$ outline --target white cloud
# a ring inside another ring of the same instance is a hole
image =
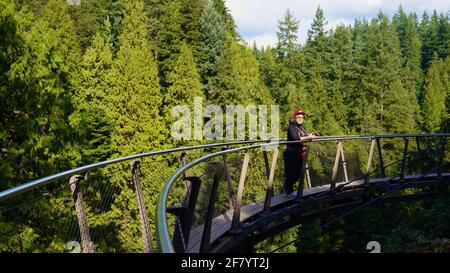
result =
[[[450,11],[450,1],[434,0],[355,0],[335,1],[337,0],[226,0],[226,4],[235,20],[238,31],[251,45],[255,39],[258,45],[273,45],[274,40],[276,44],[276,35],[278,20],[282,19],[285,12],[288,8],[292,11],[296,19],[300,21],[299,38],[299,43],[304,43],[306,39],[308,30],[314,17],[317,7],[320,5],[328,22],[328,27],[335,27],[338,23],[351,24],[358,18],[364,18],[369,19],[376,15],[380,10],[390,16],[394,14],[401,4],[405,12],[415,12],[420,16],[426,10],[429,14],[435,9],[439,12],[446,13]]]
[[[253,36],[248,36],[244,37],[245,39],[251,47],[253,44],[255,41],[258,47],[264,46],[268,46],[275,47],[277,42],[277,37],[275,32],[268,32]]]

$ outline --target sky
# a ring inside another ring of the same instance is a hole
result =
[[[439,13],[450,14],[450,0],[339,0],[229,0],[225,0],[226,5],[234,19],[238,32],[251,46],[255,40],[258,47],[270,45],[275,47],[277,40],[276,34],[278,21],[282,19],[288,7],[299,22],[298,41],[300,44],[304,44],[307,37],[307,31],[310,27],[315,15],[316,10],[319,5],[324,11],[324,15],[328,23],[325,29],[330,29],[334,28],[339,24],[353,24],[354,20],[364,18],[369,20],[375,16],[380,10],[391,18],[394,15],[400,5],[406,13],[415,12],[420,18],[425,10],[429,15],[435,10]]]

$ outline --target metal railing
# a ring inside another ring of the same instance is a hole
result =
[[[206,155],[191,162],[176,171],[167,182],[162,190],[158,204],[156,220],[156,233],[160,252],[208,252],[213,242],[223,233],[239,231],[239,227],[243,224],[241,214],[245,210],[257,210],[257,213],[270,212],[271,201],[284,178],[282,166],[277,166],[279,149],[283,149],[285,145],[304,142],[308,147],[309,155],[302,166],[302,174],[298,188],[297,201],[303,201],[304,192],[313,192],[321,187],[326,186],[322,193],[332,193],[357,181],[359,185],[366,186],[375,178],[393,177],[399,174],[400,181],[404,180],[406,175],[419,174],[434,165],[444,166],[443,161],[450,161],[449,155],[446,151],[446,139],[450,134],[397,134],[393,135],[340,136],[322,137],[309,141],[284,141],[273,144],[262,144],[235,148]],[[176,188],[180,181],[186,185],[186,191],[174,195],[172,189]],[[268,154],[269,149],[273,151],[272,161],[269,163]],[[437,177],[442,176],[443,168],[438,168]],[[183,200],[180,206],[176,200]],[[191,176],[184,175],[190,170]],[[209,176],[203,177],[205,170]],[[246,215],[255,215],[246,211]],[[376,162],[376,168],[372,162]]]
[[[50,252],[80,251],[85,252],[133,252],[137,251],[154,252],[151,231],[154,230],[156,200],[157,194],[174,170],[187,163],[189,157],[194,158],[222,149],[230,147],[275,141],[269,139],[218,143],[176,148],[144,153],[113,159],[69,170],[32,181],[4,191],[0,192],[0,222],[14,226],[14,230],[3,233],[0,243],[15,240],[21,240],[25,237],[32,238],[25,242],[18,242],[16,247],[4,250],[15,252],[41,251]],[[137,235],[136,229],[142,233]]]

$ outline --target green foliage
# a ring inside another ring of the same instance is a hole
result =
[[[210,90],[214,84],[213,82],[219,68],[218,63],[223,54],[226,37],[226,29],[220,16],[214,7],[214,5],[210,2],[206,7],[200,19],[201,47],[202,55],[199,61],[200,65],[200,72],[203,83],[207,86],[207,90]]]
[[[288,9],[285,14],[283,20],[278,22],[278,26],[279,32],[277,32],[277,36],[278,40],[277,45],[277,56],[280,58],[286,57],[292,53],[296,48],[297,33],[299,26],[299,22],[295,20],[291,11]]]
[[[181,26],[182,21],[181,8],[181,4],[176,1],[154,1],[148,9],[151,13],[151,17],[152,19],[149,24],[150,28],[150,36],[153,43],[152,44],[155,48],[155,55],[158,62],[158,70],[162,86],[167,88],[167,74],[172,71],[177,60],[183,38]]]
[[[171,131],[172,124],[176,121],[176,117],[172,117],[172,113],[173,107],[180,105],[184,105],[188,106],[191,113],[190,119],[194,110],[194,97],[203,97],[203,91],[200,76],[197,70],[192,52],[187,44],[183,43],[181,46],[179,56],[172,71],[168,74],[167,81],[169,86],[164,97],[164,106],[163,115],[167,131]],[[186,142],[182,145],[188,145]]]
[[[155,61],[151,52],[149,43],[146,38],[148,34],[146,16],[143,7],[143,3],[139,1],[133,1],[133,3],[125,3],[123,24],[119,38],[120,46],[117,56],[112,66],[111,77],[110,98],[108,105],[110,118],[116,121],[116,126],[112,135],[113,146],[117,156],[146,151],[160,146],[163,136],[159,109],[162,103],[162,99]],[[129,138],[135,140],[130,143]]]
[[[402,59],[403,67],[405,67],[408,74],[412,78],[408,81],[415,81],[416,96],[420,99],[420,89],[422,85],[423,79],[423,74],[420,66],[421,64],[421,40],[416,27],[417,23],[416,18],[412,15],[407,15],[400,6],[398,13],[393,17],[393,23],[396,28],[397,33],[399,38],[400,46],[402,54]]]
[[[205,101],[223,106],[229,104],[280,105],[281,115],[280,137],[284,137],[288,121],[294,109],[300,107],[308,114],[305,123],[309,131],[319,131],[324,135],[384,133],[449,132],[450,25],[448,15],[434,13],[430,16],[424,13],[419,23],[416,14],[406,14],[401,7],[391,20],[381,13],[369,22],[365,20],[327,30],[323,9],[318,8],[305,45],[297,44],[298,21],[288,9],[278,25],[276,48],[257,48],[256,43],[250,48],[240,37],[224,0],[176,0],[106,1],[82,0],[80,6],[70,6],[63,0],[42,0],[28,1],[0,0],[0,189],[4,190],[39,177],[110,158],[194,143],[170,141],[169,133],[174,120],[169,113],[173,106],[183,104],[191,107],[195,96],[205,97]],[[434,203],[403,204],[399,212],[373,209],[341,222],[334,228],[321,230],[314,236],[288,248],[286,252],[313,252],[366,251],[360,240],[381,240],[386,251],[449,251],[444,242],[448,236],[446,200]],[[141,230],[135,191],[130,179],[128,164],[99,170],[84,188],[88,197],[85,205],[89,224],[94,232],[113,230],[105,240],[96,242],[101,251],[142,251]],[[68,227],[77,225],[71,195],[67,190],[0,216],[0,252],[66,252]],[[141,178],[151,231],[154,231],[157,198],[167,177],[179,167],[176,162],[165,160],[145,163],[141,168]],[[256,247],[256,251],[268,251],[319,226],[324,219],[302,225],[265,241]],[[263,167],[249,174],[245,202],[251,202],[265,197],[265,174]],[[346,158],[357,174],[365,171],[360,168],[368,150],[354,146],[355,154]],[[325,177],[329,175],[326,165],[334,163],[316,158],[311,160],[312,171]],[[397,143],[384,143],[391,148],[384,156],[386,160],[395,160],[403,147]],[[169,203],[178,205],[183,188],[177,185]],[[41,198],[32,192],[14,199],[18,203]],[[332,160],[334,152],[325,146],[317,149],[317,153]],[[93,201],[110,202],[109,206],[99,211]],[[104,193],[106,181],[110,187],[110,195]],[[223,207],[228,209],[227,199],[222,196]],[[400,223],[393,220],[398,218],[406,219]],[[263,165],[256,160],[249,164]],[[225,183],[220,189],[226,193]]]
[[[225,4],[226,0],[211,0],[212,4],[219,15],[220,15],[221,19],[225,26],[228,35],[231,35],[235,40],[238,36],[238,34],[235,29],[235,24],[234,20],[231,15],[229,10],[226,6]]]
[[[448,57],[444,60],[437,59],[433,61],[427,75],[425,83],[424,100],[422,107],[423,118],[422,125],[425,132],[448,132],[449,128],[450,113],[449,111],[450,107],[449,103],[450,87],[450,58]]]

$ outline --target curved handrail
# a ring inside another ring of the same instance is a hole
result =
[[[171,241],[168,226],[166,215],[167,213],[167,202],[169,191],[177,179],[188,169],[208,159],[218,156],[256,148],[261,148],[265,146],[280,145],[309,142],[318,142],[347,140],[364,139],[393,138],[431,137],[446,137],[450,136],[450,133],[437,133],[435,134],[403,134],[381,135],[366,135],[344,136],[337,136],[319,137],[315,139],[306,141],[305,140],[293,141],[286,141],[274,143],[255,145],[235,148],[206,155],[191,162],[178,169],[169,179],[165,185],[161,193],[157,208],[156,223],[156,234],[159,250],[162,252],[174,253],[175,251]]]
[[[263,140],[254,140],[230,142],[208,144],[184,147],[181,147],[143,153],[122,157],[108,160],[72,169],[48,176],[34,180],[18,186],[0,192],[0,202],[17,195],[48,184],[63,178],[93,170],[109,165],[140,158],[183,151],[205,148],[246,144],[265,142],[277,141],[281,139],[265,139]]]

